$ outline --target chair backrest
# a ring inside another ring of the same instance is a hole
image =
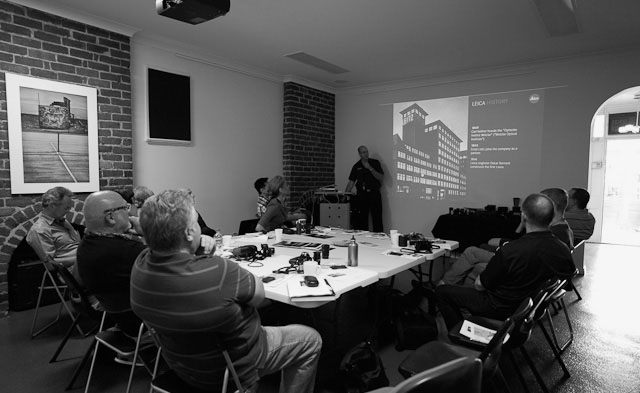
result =
[[[511,318],[507,318],[496,332],[490,341],[478,357],[482,362],[484,377],[489,378],[494,374],[497,369],[503,345],[508,335],[513,331],[514,326],[514,322]]]
[[[451,361],[430,369],[421,372],[405,380],[392,389],[392,393],[449,393],[453,392],[476,393],[481,393],[482,371],[482,362],[478,359],[462,357]]]
[[[259,221],[259,219],[255,219],[241,220],[238,231],[238,235],[243,235],[243,234],[256,232],[255,228]]]
[[[153,379],[152,384],[152,388],[156,391],[169,391],[173,393],[183,392],[189,390],[197,391],[195,389],[191,388],[184,382],[171,370],[165,373],[167,375],[158,376],[157,373],[162,347],[161,341],[158,333],[153,327],[147,324],[148,329],[154,342],[158,349],[156,360],[152,374]],[[227,392],[227,384],[228,374],[231,374],[238,393],[244,393],[245,391],[242,386],[232,361],[226,349],[220,344],[221,340],[218,340],[219,348],[225,360],[226,366],[225,374],[223,383],[222,392]],[[160,386],[165,381],[172,389],[164,389]],[[158,381],[158,386],[153,385]],[[165,378],[158,378],[156,381],[156,376]],[[178,388],[175,386],[182,386],[182,388]]]
[[[61,263],[52,261],[47,264],[51,267],[53,273],[76,295],[79,296],[83,307],[85,311],[90,312],[94,310],[88,294],[85,288],[80,285],[75,278],[71,272]]]
[[[536,307],[536,311],[533,316],[533,322],[540,320],[545,314],[553,299],[554,294],[561,290],[567,284],[567,280],[554,279],[550,279],[544,284],[547,286],[543,286],[540,291],[541,300],[539,305]]]

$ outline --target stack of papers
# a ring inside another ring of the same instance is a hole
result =
[[[319,297],[332,297],[336,295],[330,285],[323,279],[318,279],[318,286],[314,287],[305,286],[304,276],[300,275],[299,277],[292,277],[287,281],[287,285],[289,297],[293,300],[300,301],[308,300],[311,301],[320,300]]]

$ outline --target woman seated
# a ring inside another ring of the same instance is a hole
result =
[[[306,218],[305,214],[300,212],[288,213],[284,205],[290,191],[288,185],[282,176],[278,175],[271,178],[268,182],[266,191],[270,198],[266,208],[266,211],[257,224],[255,230],[265,232],[271,231],[277,228],[281,228],[286,227],[286,222],[304,218]]]

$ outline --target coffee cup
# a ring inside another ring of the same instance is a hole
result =
[[[223,237],[222,235],[223,245],[225,247],[230,247],[232,239],[232,236],[230,235],[224,235]]]
[[[399,247],[399,240],[400,234],[396,232],[396,233],[391,234],[391,241],[393,246],[398,247]]]
[[[306,261],[303,263],[303,267],[304,275],[308,275],[315,276],[319,273],[320,267],[320,265],[315,261]]]
[[[277,242],[281,242],[282,240],[283,230],[282,228],[279,228],[275,229],[275,241]]]

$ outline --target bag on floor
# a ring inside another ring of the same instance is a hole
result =
[[[343,358],[340,364],[340,371],[347,393],[362,393],[390,385],[384,369],[381,358],[374,350],[370,342],[366,341],[357,345],[348,351]]]
[[[424,297],[419,289],[415,288],[408,293],[400,296],[395,296],[393,300],[394,317],[393,321],[395,329],[396,349],[400,351],[407,349],[415,349],[429,341],[437,339],[438,335],[437,323],[434,317],[421,309],[420,304]]]

